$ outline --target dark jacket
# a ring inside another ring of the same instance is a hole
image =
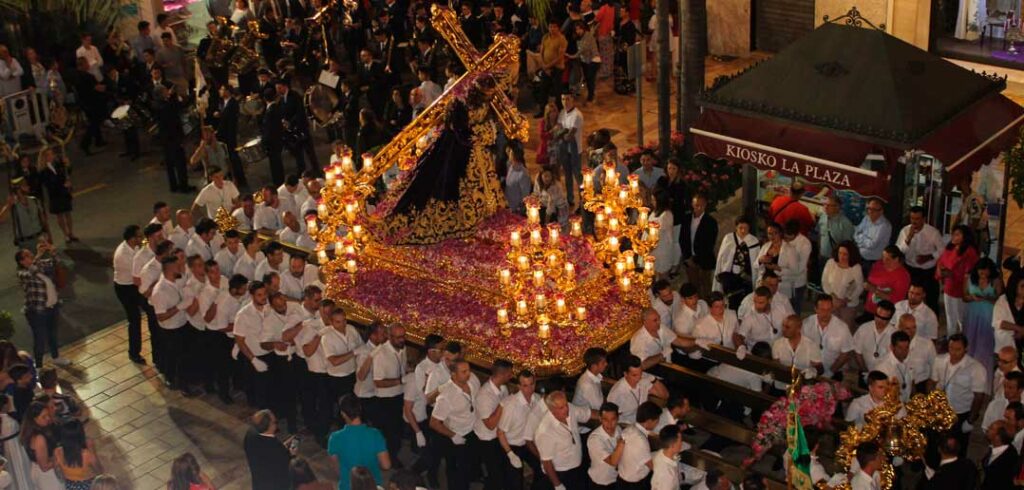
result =
[[[680,234],[678,242],[682,252],[681,259],[686,260],[692,258],[701,269],[708,270],[714,270],[716,263],[716,248],[718,233],[718,225],[716,220],[706,211],[699,224],[695,234],[691,252],[691,232],[690,227],[693,216],[692,212],[685,215],[681,224]],[[664,230],[661,232],[671,232],[671,230]]]
[[[1018,453],[1011,443],[1004,452],[992,461],[988,461],[988,455],[983,461],[982,468],[984,475],[980,489],[987,490],[1010,489],[1014,487],[1013,481],[1019,467]]]
[[[958,458],[957,460],[938,467],[931,479],[922,478],[918,486],[918,490],[957,490],[973,488],[978,484],[978,473],[975,464],[971,461],[964,458]]]
[[[282,139],[284,131],[282,120],[284,116],[284,112],[282,106],[279,102],[272,102],[267,108],[263,116],[261,129],[262,143],[269,149],[279,149],[283,147]]]
[[[237,145],[238,124],[239,114],[239,104],[236,98],[229,98],[226,104],[219,109],[219,117],[217,121],[217,128],[216,130],[218,139],[224,142],[232,149]]]
[[[162,144],[167,147],[180,146],[184,140],[184,131],[181,119],[181,114],[183,106],[179,99],[176,95],[171,94],[169,98],[165,101],[158,99],[155,103],[155,111]]]
[[[254,428],[250,428],[247,432],[244,439],[244,449],[251,474],[252,490],[286,490],[291,488],[289,469],[290,454],[283,444],[276,437],[260,435]]]

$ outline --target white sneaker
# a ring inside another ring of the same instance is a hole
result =
[[[65,358],[61,358],[60,357],[56,358],[53,358],[52,361],[55,365],[62,367],[70,366],[71,362],[71,361]]]

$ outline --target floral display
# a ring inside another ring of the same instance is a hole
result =
[[[836,409],[837,403],[852,398],[849,390],[840,383],[832,381],[801,385],[797,396],[798,412],[803,425],[823,429],[829,427]],[[742,463],[747,467],[760,459],[776,444],[785,444],[786,434],[788,398],[784,396],[774,402],[762,415],[757,425],[755,438],[751,445],[754,454]]]

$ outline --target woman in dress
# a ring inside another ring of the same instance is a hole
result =
[[[726,235],[720,245],[713,280],[713,290],[723,292],[726,296],[731,309],[737,309],[743,298],[753,291],[753,266],[756,262],[761,244],[756,237],[749,233],[750,227],[750,221],[744,215],[736,219],[734,232]]]
[[[80,241],[73,233],[73,223],[71,214],[72,208],[72,187],[70,176],[69,163],[64,155],[58,156],[51,147],[44,147],[40,154],[37,164],[40,179],[48,197],[49,207],[49,213],[55,215],[67,243]]]
[[[25,415],[19,438],[26,451],[31,464],[30,478],[35,490],[64,490],[64,486],[57,475],[54,454],[56,443],[53,436],[53,424],[47,404],[39,401],[34,401],[29,406]]]
[[[63,424],[60,429],[60,446],[54,450],[54,457],[56,465],[60,468],[66,490],[90,490],[94,477],[102,471],[101,465],[94,452],[87,447],[84,425],[80,421],[73,419]]]
[[[941,282],[943,290],[943,300],[946,317],[947,336],[959,332],[964,312],[963,294],[964,290],[964,278],[973,268],[978,259],[978,254],[974,245],[972,231],[965,225],[958,225],[952,230],[950,242],[946,247],[936,264],[936,273],[935,278]]]
[[[551,142],[553,129],[558,125],[558,119],[559,111],[554,101],[550,101],[545,107],[543,112],[543,116],[540,122],[539,129],[540,135],[536,159],[538,166],[547,167],[553,161],[557,161],[557,159],[553,159],[550,151],[552,147]]]
[[[844,241],[835,247],[832,257],[825,264],[822,274],[822,290],[833,298],[834,312],[840,319],[853,328],[857,314],[856,312],[863,289],[864,277],[858,248],[853,241]]]
[[[197,460],[190,452],[186,452],[173,461],[171,469],[171,478],[167,486],[167,490],[215,490],[212,480],[204,473],[203,473]]]
[[[799,255],[796,249],[783,239],[783,231],[781,226],[776,223],[772,222],[766,225],[767,240],[762,243],[755,265],[755,283],[759,283],[761,275],[768,270],[774,271],[780,278],[778,293],[791,300],[795,291],[795,283],[792,279],[795,275],[799,265]]]
[[[671,197],[666,191],[660,191],[654,195],[654,211],[651,215],[650,220],[659,224],[660,230],[665,230],[659,233],[657,244],[652,253],[655,258],[655,267],[656,279],[668,279],[669,274],[678,264],[681,252],[676,240],[676,235],[666,232],[672,229],[674,222],[673,212],[671,208]]]
[[[12,398],[4,394],[0,394],[0,441],[2,441],[2,452],[8,461],[4,468],[12,476],[12,485],[5,490],[31,490],[31,463],[23,445],[18,440],[20,429],[20,423],[10,414],[13,409]]]
[[[992,326],[995,338],[994,349],[996,353],[1004,346],[1016,346],[1019,353],[1022,346],[1024,337],[1024,280],[1018,280],[1008,283],[1004,294],[999,297],[995,304],[992,316]]]
[[[12,178],[24,178],[29,186],[29,194],[39,200],[39,202],[45,202],[44,197],[43,185],[38,168],[34,166],[30,155],[23,154],[19,156],[17,165],[14,169]]]
[[[995,302],[1002,293],[1002,285],[995,262],[988,258],[980,259],[964,280],[965,288],[963,295],[963,300],[966,304],[963,320],[963,332],[968,340],[968,353],[985,367],[987,373],[992,373],[995,367],[993,353],[997,351],[994,347],[995,341],[992,325],[992,319]]]
[[[540,200],[542,206],[545,210],[545,222],[548,223],[557,221],[564,229],[568,226],[569,207],[565,192],[565,187],[551,170],[543,170],[539,175],[536,183],[534,186],[534,192]]]

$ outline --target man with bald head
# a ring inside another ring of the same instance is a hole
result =
[[[1001,392],[1003,381],[1008,373],[1021,371],[1017,360],[1019,359],[1018,352],[1014,346],[1005,346],[996,352],[997,361],[997,368],[994,374],[990,393],[994,396],[998,396]],[[1024,402],[1024,395],[1023,393],[1020,401]]]
[[[782,336],[774,341],[772,345],[772,355],[775,360],[784,365],[793,366],[802,371],[806,377],[815,377],[823,370],[821,352],[819,346],[802,335],[802,320],[796,314],[787,316],[782,325]]]
[[[908,356],[904,362],[910,369],[913,374],[914,392],[919,393],[926,393],[927,384],[936,356],[936,352],[934,344],[931,340],[917,335],[917,319],[912,313],[905,313],[897,318],[898,330],[905,333],[910,339]]]
[[[276,436],[278,430],[276,418],[272,411],[263,409],[256,412],[250,419],[250,427],[245,435],[243,445],[250,470],[253,490],[275,490],[291,487],[290,483],[289,462],[292,455],[283,443]]]
[[[582,461],[582,445],[579,432],[579,424],[588,422],[591,411],[570,405],[564,392],[556,391],[549,394],[545,401],[550,411],[542,419],[536,431],[535,441],[544,471],[552,487],[558,490],[582,490],[586,488],[588,479]]]
[[[678,336],[671,330],[662,324],[658,311],[653,308],[646,308],[642,314],[642,325],[633,336],[630,341],[630,353],[636,356],[642,360],[642,369],[645,370],[663,361],[671,359],[673,345],[683,348],[688,349],[693,347],[693,342]]]
[[[170,240],[174,243],[176,248],[186,250],[189,242],[195,235],[191,211],[187,209],[178,209],[175,214],[175,220],[176,224],[170,233],[166,238]]]

